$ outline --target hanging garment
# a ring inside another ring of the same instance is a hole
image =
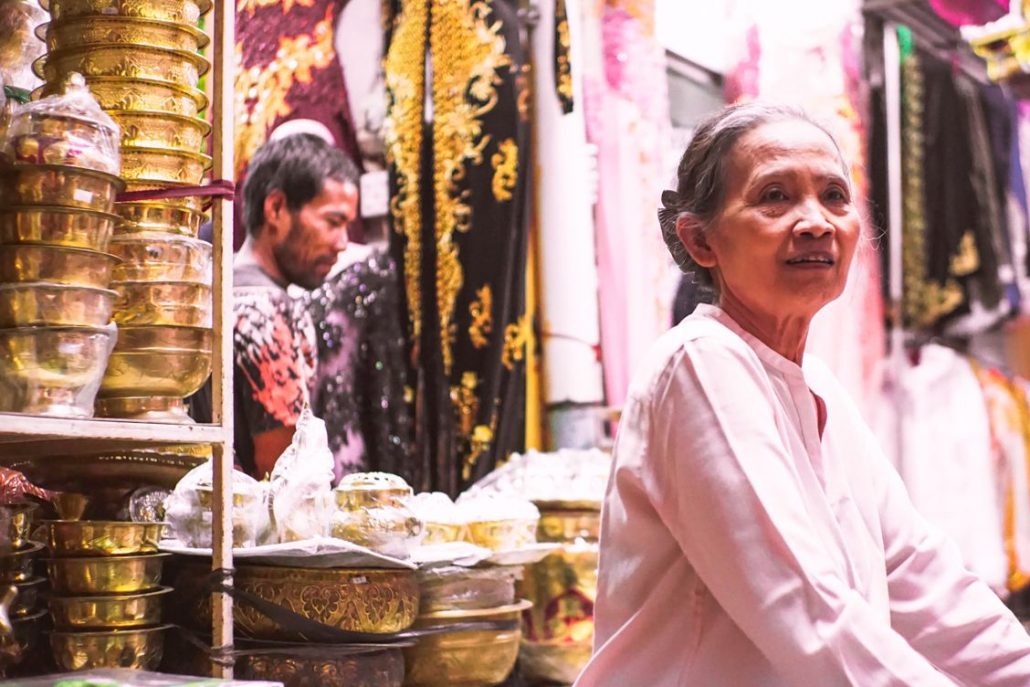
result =
[[[525,312],[526,221],[530,98],[528,73],[516,5],[508,0],[391,0],[388,8],[385,74],[389,106],[384,131],[391,177],[391,249],[404,275],[410,358],[415,370],[416,433],[422,482],[416,486],[455,494],[489,471],[523,441],[524,356],[531,323]]]
[[[335,30],[340,13],[347,0],[237,0],[235,92],[235,168],[237,184],[242,187],[246,167],[254,153],[265,143],[272,130],[287,120],[302,119],[314,121],[360,166],[360,158],[343,75],[335,47]],[[235,232],[237,249],[241,245],[245,232],[240,211],[243,203],[237,203]]]
[[[406,375],[406,340],[404,336],[398,271],[388,255],[372,252],[347,266],[306,297],[306,302],[316,330],[317,363],[312,404],[315,415],[325,421],[329,436],[329,446],[335,457],[335,478],[361,471],[382,471],[400,475],[411,483],[420,481],[412,463],[411,408],[405,397]]]

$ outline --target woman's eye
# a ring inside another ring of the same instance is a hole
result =
[[[762,195],[762,202],[771,202],[773,203],[786,201],[788,198],[785,192],[779,188],[772,188],[765,191]]]
[[[846,202],[849,200],[849,196],[845,190],[838,187],[833,187],[826,191],[825,196],[826,200],[830,202]]]

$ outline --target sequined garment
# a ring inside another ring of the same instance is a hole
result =
[[[385,471],[401,475],[411,483],[417,483],[419,477],[411,460],[412,438],[411,410],[405,398],[406,366],[399,279],[395,263],[388,255],[374,253],[365,259],[350,265],[308,296],[308,309],[316,323],[318,368],[313,401],[314,414],[326,421],[331,449],[334,455],[336,478],[355,472],[368,470]]]
[[[524,359],[530,324],[524,312],[524,275],[526,258],[525,185],[528,147],[529,81],[515,3],[508,0],[390,0],[387,10],[387,49],[384,67],[389,109],[383,130],[391,176],[392,251],[403,268],[410,358],[415,369],[416,425],[419,465],[425,480],[415,486],[455,493],[492,469],[497,461],[519,446],[523,436]],[[431,101],[432,123],[425,124],[424,102]]]

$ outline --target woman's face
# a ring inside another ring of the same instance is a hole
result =
[[[792,120],[763,125],[744,135],[733,147],[726,165],[724,206],[705,238],[708,247],[705,267],[712,269],[723,299],[731,298],[755,314],[780,319],[791,317],[811,318],[819,309],[842,294],[860,231],[860,219],[851,195],[851,186],[837,148],[825,132],[804,121]]]

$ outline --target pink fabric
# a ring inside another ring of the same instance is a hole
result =
[[[930,0],[929,4],[938,15],[946,21],[956,26],[973,25],[982,25],[995,20],[1007,13],[1009,9],[1009,0]]]
[[[718,308],[703,306],[662,338],[634,381],[622,418],[602,520],[600,565],[595,615],[595,653],[576,687],[737,687],[742,685],[819,687],[939,686],[1024,687],[1030,683],[1030,637],[988,587],[963,568],[957,549],[914,511],[898,475],[879,451],[871,432],[825,366],[808,356],[802,369],[752,338]],[[813,391],[826,403],[828,421],[821,439]]]

